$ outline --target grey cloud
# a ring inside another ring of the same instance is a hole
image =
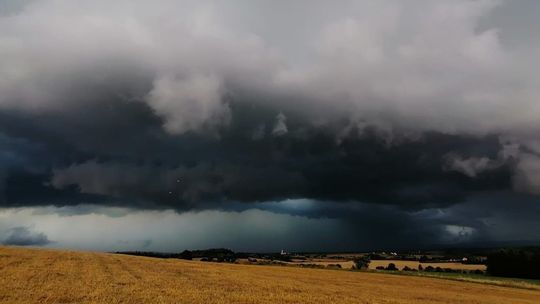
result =
[[[406,4],[395,1],[364,1],[345,4],[346,10],[329,9],[331,18],[321,18],[318,22],[312,21],[314,34],[301,41],[302,51],[310,55],[301,65],[283,44],[291,39],[271,39],[276,35],[288,37],[288,31],[274,32],[270,29],[249,26],[254,22],[252,13],[263,14],[260,10],[234,12],[219,2],[163,1],[159,5],[122,1],[112,4],[99,1],[89,2],[83,6],[76,6],[66,1],[44,1],[33,2],[17,15],[3,19],[1,36],[6,43],[2,50],[4,60],[1,107],[35,111],[58,110],[71,101],[73,82],[82,81],[105,87],[111,82],[136,74],[145,75],[151,87],[149,98],[140,97],[164,120],[164,128],[175,133],[227,121],[227,108],[222,99],[233,89],[240,88],[260,95],[272,91],[308,100],[307,108],[322,108],[326,119],[334,119],[323,109],[336,108],[342,113],[360,115],[371,123],[377,120],[386,120],[399,127],[427,131],[485,133],[501,131],[517,134],[531,127],[538,129],[534,104],[536,84],[528,74],[518,71],[516,67],[525,68],[532,55],[517,57],[500,42],[496,24],[479,32],[478,27],[481,18],[489,15],[497,6],[498,1],[415,1]],[[509,114],[505,105],[510,99],[515,105]],[[291,18],[298,20],[301,10],[293,11]],[[521,80],[521,86],[514,86],[516,76]],[[275,101],[281,108],[289,102]],[[39,76],[49,74],[47,81]],[[157,23],[153,16],[161,16]],[[324,4],[314,3],[322,8]]]
[[[72,92],[81,82],[100,91],[111,89],[121,96],[129,96],[133,93],[119,87],[111,87],[111,83],[134,82],[137,76],[153,88],[145,94],[131,97],[148,103],[151,108],[165,120],[164,127],[173,133],[182,132],[210,123],[216,117],[226,119],[227,109],[221,104],[222,90],[221,79],[227,76],[227,81],[257,79],[255,74],[262,75],[275,63],[257,37],[249,33],[234,32],[221,22],[226,22],[211,5],[185,1],[180,6],[170,1],[162,1],[161,5],[147,4],[140,2],[124,2],[111,5],[106,2],[97,1],[81,6],[74,6],[68,2],[36,1],[14,16],[0,20],[5,30],[0,34],[1,40],[19,42],[5,44],[2,49],[2,57],[11,59],[4,62],[2,69],[3,76],[0,85],[3,95],[0,107],[28,111],[57,111],[67,108],[84,106],[84,97],[92,99],[98,96],[87,90],[81,100],[72,101],[71,96],[82,92]],[[166,24],[153,18],[161,14],[160,20],[169,20]],[[14,69],[21,72],[17,75],[12,75]],[[77,24],[76,28],[63,24]],[[126,8],[130,8],[131,14],[126,14]],[[47,80],[41,78],[45,74],[49,75]],[[250,56],[235,57],[244,53]],[[91,22],[92,17],[100,22]],[[36,44],[42,47],[31,47]]]
[[[497,153],[497,157],[491,158],[485,156],[464,158],[454,153],[450,153],[445,156],[446,162],[445,170],[447,170],[460,172],[472,178],[474,178],[483,173],[498,169],[502,166],[515,163],[520,160],[521,154],[518,146],[511,144],[503,144],[500,151]]]
[[[12,1],[8,0],[3,0],[1,1],[0,2],[0,16],[7,16],[19,13],[23,10],[25,6],[35,0],[31,0]]]
[[[494,195],[493,190],[539,195],[538,168],[539,143],[538,72],[535,68],[538,41],[512,13],[536,6],[530,2],[478,0],[346,1],[339,5],[325,1],[294,1],[285,3],[237,0],[232,2],[204,1],[90,1],[82,2],[38,0],[21,5],[0,1],[0,133],[0,205],[4,207],[100,205],[142,209],[173,209],[179,211],[235,207],[236,202],[253,207],[258,202],[304,198],[322,201],[378,204],[379,211],[400,214],[460,205],[479,195]],[[472,223],[447,223],[456,227],[472,226],[476,219],[464,217]],[[404,224],[417,228],[414,217],[405,217]],[[337,213],[327,208],[322,212]]]
[[[252,133],[252,139],[255,140],[259,140],[263,139],[265,135],[266,127],[264,124],[261,124],[254,129]]]
[[[480,173],[487,170],[498,167],[491,159],[484,157],[478,158],[474,158],[462,159],[458,157],[448,157],[449,166],[449,170],[452,170],[460,172],[470,177],[476,177]]]
[[[153,88],[147,99],[150,106],[158,115],[164,117],[165,121],[164,128],[171,133],[184,133],[190,130],[200,130],[204,124],[212,126],[227,125],[230,119],[230,110],[227,104],[222,102],[220,89],[221,83],[216,77],[196,75],[189,79],[183,80],[178,80],[167,77],[160,78],[154,81]]]
[[[68,107],[83,107],[81,100],[71,101],[74,94],[80,99],[97,100],[94,92],[112,89],[120,96],[130,96],[148,104],[163,121],[164,128],[175,134],[206,127],[226,125],[230,117],[226,98],[240,90],[259,96],[271,94],[290,97],[283,100],[256,98],[256,102],[269,104],[288,112],[299,106],[304,113],[312,112],[312,120],[336,120],[332,113],[359,116],[372,124],[382,120],[399,129],[410,129],[418,131],[462,132],[482,134],[499,132],[517,135],[532,128],[538,129],[535,106],[536,84],[527,63],[535,53],[517,55],[499,40],[498,23],[483,23],[498,7],[499,1],[414,1],[405,4],[395,0],[347,2],[340,8],[319,2],[312,3],[306,21],[313,32],[295,44],[290,42],[301,36],[293,31],[274,29],[274,22],[264,24],[259,20],[270,19],[280,4],[236,2],[230,5],[209,1],[161,1],[160,5],[123,1],[113,4],[103,1],[88,2],[83,6],[76,6],[66,1],[33,1],[15,16],[1,19],[4,57],[1,107],[29,111],[58,111]],[[114,87],[115,82],[133,83],[136,75],[144,81],[145,92],[126,92],[126,88]],[[283,17],[283,27],[305,17],[297,3],[291,5],[292,10]],[[86,83],[95,90],[71,91],[79,83]],[[511,100],[514,105],[510,113],[505,105]],[[305,55],[304,61],[295,56],[299,52]],[[289,44],[297,45],[291,51]],[[237,5],[243,9],[232,10]]]
[[[4,239],[3,244],[7,245],[28,246],[41,246],[49,244],[51,242],[45,234],[41,232],[33,232],[30,228],[26,227],[14,227],[9,230],[7,238]]]
[[[442,212],[433,212],[433,219],[439,222],[460,227],[467,227],[474,231],[473,236],[469,241],[483,242],[490,241],[512,241],[516,243],[529,240],[537,242],[540,238],[540,236],[538,232],[540,228],[537,214],[540,207],[538,204],[538,198],[533,195],[527,194],[518,194],[507,191],[499,191],[492,193],[486,193],[470,197],[467,201],[450,207]]]
[[[287,125],[286,122],[286,116],[282,113],[280,112],[276,117],[274,126],[272,130],[272,134],[275,136],[281,136],[287,133],[288,131]]]
[[[90,213],[65,216],[28,210],[24,212],[7,210],[2,212],[10,217],[5,221],[30,222],[56,240],[54,247],[89,248],[103,250],[143,250],[150,250],[173,251],[213,247],[223,247],[246,251],[277,251],[284,249],[299,251],[306,250],[368,250],[378,248],[407,248],[411,246],[422,247],[438,241],[447,233],[438,224],[422,220],[409,213],[386,207],[365,205],[357,206],[345,216],[306,216],[299,213],[283,212],[279,213],[262,209],[254,209],[234,211],[225,211],[211,210],[192,212],[176,213],[169,210],[157,211],[135,211],[120,217],[108,217]],[[321,211],[326,208],[340,208],[332,204],[325,205],[318,202],[312,202],[312,206]],[[287,202],[277,202],[275,204],[288,209]]]
[[[370,204],[325,202],[309,200],[290,200],[252,204],[228,204],[224,210],[211,210],[177,213],[170,210],[132,210],[120,216],[103,216],[115,212],[96,205],[100,213],[91,212],[93,206],[85,206],[83,212],[74,212],[69,215],[52,207],[2,211],[3,224],[19,223],[31,223],[55,240],[54,246],[106,250],[140,250],[145,246],[145,250],[178,251],[189,249],[222,246],[237,250],[260,251],[277,251],[285,248],[291,250],[373,250],[378,249],[451,247],[460,245],[477,246],[499,244],[510,241],[515,243],[538,240],[538,205],[534,197],[500,192],[474,197],[462,203],[443,208],[430,208],[419,211],[401,210],[395,206]]]
[[[516,169],[516,173],[513,179],[514,188],[518,191],[528,193],[536,194],[540,194],[540,157],[534,154],[524,153],[521,157]]]
[[[72,185],[77,185],[82,193],[102,195],[113,197],[121,201],[128,201],[132,206],[136,206],[137,200],[142,208],[175,208],[179,210],[194,208],[203,208],[210,203],[229,200],[256,201],[270,197],[275,198],[291,195],[305,187],[303,177],[298,173],[285,171],[284,169],[268,167],[262,168],[253,168],[248,166],[225,164],[215,165],[202,163],[192,167],[167,168],[151,166],[137,166],[132,164],[100,163],[91,161],[77,165],[73,165],[67,168],[55,170],[50,185],[60,189]]]
[[[428,134],[419,139],[402,140],[399,144],[390,145],[373,131],[365,130],[361,135],[353,132],[336,143],[333,131],[326,128],[292,128],[280,137],[268,137],[253,141],[251,132],[241,132],[236,130],[253,130],[242,122],[232,119],[231,132],[220,133],[220,139],[201,142],[176,140],[190,147],[188,151],[170,145],[164,158],[158,161],[151,152],[120,158],[103,157],[87,160],[53,169],[49,186],[62,193],[71,189],[79,189],[81,194],[105,197],[104,204],[132,205],[142,208],[173,208],[179,210],[209,208],[215,203],[236,202],[240,201],[249,203],[290,198],[308,198],[320,200],[377,202],[415,209],[431,206],[443,206],[461,201],[471,194],[498,189],[511,189],[513,162],[502,162],[485,174],[472,178],[445,169],[448,150],[468,158],[487,157],[496,158],[502,148],[498,138],[493,136],[483,138]],[[74,202],[81,200],[73,195]]]

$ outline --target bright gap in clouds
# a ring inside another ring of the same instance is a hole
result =
[[[72,248],[107,251],[136,250],[176,252],[186,249],[200,249],[223,247],[241,251],[278,251],[284,248],[292,250],[317,250],[322,246],[330,248],[347,248],[348,244],[334,237],[335,233],[353,236],[338,219],[321,218],[317,219],[291,215],[273,213],[260,210],[250,210],[239,212],[209,211],[177,213],[171,210],[157,211],[137,211],[113,208],[98,209],[97,213],[69,214],[77,209],[55,208],[41,208],[9,209],[0,211],[0,241],[8,237],[14,228],[25,228],[33,235],[43,233],[51,242],[47,244],[25,244],[29,245],[45,245],[58,248]]]
[[[177,252],[186,249],[199,249],[223,247],[239,251],[278,251],[282,249],[297,251],[344,251],[400,248],[467,245],[535,239],[540,228],[534,214],[520,218],[520,224],[514,223],[507,215],[519,217],[519,211],[509,209],[504,200],[496,201],[481,197],[473,201],[444,208],[426,209],[419,211],[404,211],[389,205],[320,202],[308,200],[287,200],[280,202],[267,202],[247,206],[242,203],[226,207],[237,211],[219,209],[177,213],[172,210],[137,210],[125,208],[84,205],[68,207],[41,207],[0,209],[0,241],[9,244],[9,240],[16,240],[19,244],[110,251],[139,250]],[[523,206],[532,210],[540,210],[540,206],[532,201]]]

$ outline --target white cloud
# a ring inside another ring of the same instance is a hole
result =
[[[484,171],[498,167],[498,164],[494,161],[486,157],[474,157],[463,159],[465,158],[455,157],[450,157],[448,160],[449,164],[448,170],[458,171],[470,177],[476,177],[480,173],[484,172]]]
[[[263,80],[276,65],[276,58],[259,37],[247,31],[233,30],[227,24],[231,21],[221,16],[214,4],[191,1],[178,2],[165,0],[154,3],[139,1],[94,1],[79,5],[64,1],[33,1],[21,12],[15,15],[0,17],[0,56],[4,59],[0,64],[0,109],[15,109],[34,112],[51,111],[66,111],[73,107],[78,107],[87,102],[96,102],[104,91],[112,91],[121,96],[146,102],[165,120],[164,128],[172,133],[179,133],[204,127],[225,124],[228,120],[228,109],[222,99],[224,93],[223,80],[231,82],[246,82],[254,85]],[[128,89],[133,86],[141,88],[149,86],[149,91],[141,93]]]
[[[286,122],[287,119],[285,115],[281,112],[276,116],[272,134],[275,136],[280,136],[284,135],[288,132],[288,128]]]
[[[174,77],[166,76],[155,80],[153,88],[147,97],[147,101],[150,106],[157,114],[165,119],[164,128],[169,132],[175,134],[180,134],[192,130],[198,130],[205,126],[214,126],[227,125],[230,119],[230,110],[227,104],[222,101],[221,85],[221,81],[215,77],[209,76],[192,75],[187,79],[175,79]]]
[[[513,185],[515,190],[517,191],[534,194],[540,194],[540,157],[536,155],[528,153],[522,153],[520,156],[520,160],[517,166],[515,174],[513,178]]]
[[[479,26],[504,1],[488,0],[351,1],[337,5],[323,1],[296,4],[264,3],[238,0],[230,3],[215,1],[86,1],[82,3],[63,0],[35,0],[0,17],[0,109],[13,109],[35,113],[70,110],[102,99],[104,92],[147,103],[164,122],[163,129],[174,134],[226,126],[232,117],[224,96],[234,96],[238,91],[251,93],[250,101],[289,113],[295,111],[312,118],[312,122],[346,118],[360,119],[366,123],[388,125],[390,129],[416,132],[431,131],[480,134],[496,133],[514,138],[517,143],[527,145],[523,137],[534,137],[540,130],[539,76],[535,65],[538,49],[523,44],[519,49],[503,44],[497,24]],[[284,120],[278,120],[273,133],[282,134],[288,130]],[[483,167],[485,160],[473,161]]]
[[[486,156],[476,157],[470,157],[466,158],[452,153],[446,154],[446,166],[442,169],[449,171],[454,171],[459,172],[469,177],[474,178],[486,171],[497,169],[506,164],[510,161],[513,162],[519,161],[521,154],[519,145],[515,143],[504,143],[496,158],[492,159]]]

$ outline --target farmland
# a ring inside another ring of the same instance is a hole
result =
[[[393,260],[371,260],[369,267],[371,269],[375,269],[380,266],[386,267],[390,263],[394,263],[398,269],[403,269],[404,267],[408,267],[414,269],[418,269],[419,265],[425,268],[429,266],[433,267],[437,267],[446,268],[457,270],[482,270],[482,271],[486,270],[486,266],[484,265],[466,264],[449,262],[435,263],[428,263],[415,261]]]
[[[430,278],[394,275],[377,273],[270,266],[240,265],[118,255],[102,253],[46,250],[42,249],[24,249],[13,247],[0,247],[0,303],[205,303],[537,303],[540,298],[540,290],[514,288]]]
[[[469,271],[474,271],[476,270],[485,271],[487,266],[480,264],[465,264],[457,262],[425,262],[401,260],[388,259],[386,260],[370,260],[369,269],[374,270],[378,267],[386,267],[390,263],[394,263],[397,268],[401,271],[404,267],[408,267],[412,269],[418,269],[419,265],[425,268],[430,266],[434,268],[441,267],[439,268],[447,269]],[[294,257],[289,261],[281,263],[296,266],[313,266],[330,267],[333,265],[338,265],[343,269],[353,269],[355,264],[353,258],[349,257],[316,258],[295,259]],[[259,259],[258,262],[271,262],[267,259]],[[239,262],[245,264],[250,264],[244,259]]]

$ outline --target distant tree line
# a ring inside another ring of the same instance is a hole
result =
[[[166,259],[173,258],[180,258],[180,254],[176,253],[165,253],[161,252],[141,251],[119,251],[114,253],[119,254],[123,254],[128,255],[141,256],[157,258],[162,258]]]
[[[238,258],[236,253],[229,249],[221,248],[215,248],[217,249],[197,250],[185,250],[180,253],[167,253],[155,252],[139,251],[117,252],[115,253],[122,254],[160,258],[170,258],[190,260],[197,258],[203,261],[230,262],[235,262]]]
[[[220,248],[216,249],[200,250],[195,250],[191,251],[187,250],[181,253],[182,257],[185,259],[201,258],[199,259],[202,261],[228,262],[231,263],[235,263],[238,257],[237,257],[236,253],[229,249]]]
[[[487,264],[487,272],[491,275],[495,276],[512,277],[534,279],[540,279],[540,247],[529,247],[531,248],[509,249],[505,249],[499,250],[488,255]]]

